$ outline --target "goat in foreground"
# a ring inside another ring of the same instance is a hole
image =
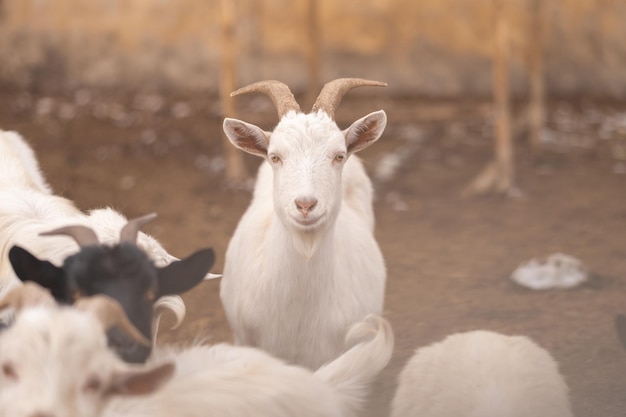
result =
[[[441,342],[417,350],[400,374],[396,393],[392,403],[391,417],[572,417],[567,385],[559,372],[557,363],[548,352],[525,336],[509,336],[487,331],[473,331],[449,336]]]
[[[150,343],[129,322],[119,304],[106,296],[84,298],[77,302],[76,308],[57,306],[51,295],[36,284],[30,282],[7,291],[0,302],[1,307],[12,306],[17,313],[16,321],[0,334],[0,415],[18,417],[50,416],[79,417],[94,417],[102,412],[102,398],[117,395],[140,394],[154,390],[172,375],[174,367],[170,362],[152,367],[134,366],[124,363],[108,347],[104,330],[115,325],[139,343]]]
[[[66,234],[74,238],[81,247],[79,252],[66,258],[60,268],[47,261],[39,259],[23,248],[14,245],[9,252],[9,259],[17,275],[24,281],[33,281],[50,290],[57,301],[64,303],[72,303],[82,297],[103,294],[108,296],[120,303],[132,323],[148,339],[152,336],[153,308],[155,301],[164,296],[181,293],[189,290],[203,280],[214,262],[214,254],[212,249],[201,250],[182,260],[174,261],[162,268],[156,267],[151,259],[135,243],[140,226],[153,219],[156,215],[148,215],[128,222],[121,230],[120,243],[112,246],[100,244],[94,231],[84,226],[68,226],[42,234],[47,235]],[[115,327],[109,334],[111,343],[125,360],[136,362],[143,362],[150,353],[150,346],[146,347],[129,341]]]
[[[14,325],[0,335],[0,362],[3,371],[0,375],[0,415],[16,417],[48,416],[87,417],[210,417],[245,416],[272,417],[355,417],[362,406],[369,382],[389,363],[393,348],[393,333],[388,322],[380,317],[372,315],[351,327],[346,338],[350,348],[339,357],[314,372],[304,368],[287,364],[258,349],[222,344],[211,346],[195,346],[181,350],[167,350],[157,349],[147,365],[140,366],[123,363],[107,349],[105,336],[93,315],[71,308],[36,308],[23,306]]]
[[[287,361],[314,369],[338,355],[343,350],[343,336],[350,325],[370,313],[382,313],[386,275],[384,260],[374,236],[373,192],[371,183],[359,159],[353,154],[369,146],[381,136],[386,125],[386,114],[381,110],[362,117],[345,130],[340,130],[334,120],[334,113],[342,97],[349,89],[359,86],[384,86],[384,83],[357,79],[339,79],[326,84],[309,114],[303,114],[288,86],[277,81],[260,82],[236,91],[231,95],[255,92],[267,93],[277,107],[280,120],[272,133],[240,120],[225,118],[223,125],[224,131],[235,147],[265,159],[258,172],[252,201],[239,223],[227,249],[220,295],[237,344],[260,347]]]

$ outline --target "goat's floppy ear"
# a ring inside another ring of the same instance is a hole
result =
[[[626,349],[626,315],[622,314],[617,314],[614,319],[615,325],[616,330],[620,341],[623,347]]]
[[[387,119],[386,114],[383,110],[380,110],[375,112],[371,113],[356,121],[348,128],[343,132],[346,139],[347,150],[350,154],[366,148],[380,138],[386,126]]]
[[[175,261],[165,267],[158,269],[158,297],[183,293],[191,289],[203,280],[213,265],[215,258],[213,250],[209,248],[198,251],[186,258],[179,261]]]
[[[15,273],[21,281],[25,282],[30,281],[34,282],[45,288],[49,289],[54,298],[58,301],[63,302],[70,302],[66,298],[66,281],[63,269],[52,264],[51,262],[39,259],[26,250],[18,246],[13,246],[9,252],[9,259]]]
[[[175,369],[174,363],[169,362],[149,369],[142,368],[119,371],[114,374],[106,393],[112,395],[142,395],[149,394],[157,390],[173,376]]]
[[[264,131],[260,128],[252,124],[235,119],[229,118],[225,118],[223,125],[223,129],[227,137],[234,146],[242,150],[251,154],[263,157],[267,156],[267,150],[269,143],[269,133]]]

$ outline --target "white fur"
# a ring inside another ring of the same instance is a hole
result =
[[[451,335],[441,342],[417,350],[400,374],[398,388],[392,403],[391,417],[536,417],[540,416],[561,417],[572,417],[567,385],[559,372],[557,363],[547,351],[525,336],[509,336],[482,330]]]
[[[48,183],[43,178],[39,164],[32,149],[23,139],[18,133],[11,131],[0,131],[0,166],[3,174],[0,178],[0,189],[4,189],[12,187],[18,187],[36,190],[43,193],[52,194],[52,190]]]
[[[2,370],[0,374],[0,415],[16,417],[49,416],[80,417],[96,417],[100,412],[105,400],[102,396],[84,392],[84,387],[89,379],[96,378],[102,381],[109,381],[116,372],[127,368],[107,347],[107,339],[101,325],[92,315],[69,308],[55,309],[39,307],[25,310],[19,314],[14,324],[0,334],[0,354]]]
[[[357,121],[343,132],[323,111],[311,114],[288,112],[270,134],[253,125],[232,119],[225,120],[224,129],[233,144],[247,151],[268,158],[259,169],[252,201],[239,223],[227,249],[220,295],[237,344],[256,346],[290,362],[314,369],[342,352],[343,336],[350,325],[369,313],[382,313],[386,272],[382,255],[374,236],[373,192],[371,183],[359,159],[352,154],[374,142],[382,134],[387,119],[383,111],[375,112]],[[300,198],[315,198],[318,204],[307,214],[298,210],[295,201]],[[367,143],[359,143],[359,136],[371,121],[375,121],[375,131]],[[238,142],[237,132],[252,132],[257,139],[252,145]],[[337,155],[344,155],[343,161],[334,160]]]
[[[393,348],[393,335],[389,323],[377,316],[371,316],[353,327],[346,339],[353,345],[343,355],[314,373],[304,368],[287,364],[258,349],[220,344],[213,346],[196,346],[180,350],[158,348],[148,364],[134,367],[122,362],[108,350],[102,328],[90,314],[66,307],[62,308],[29,308],[20,313],[15,324],[0,335],[0,355],[3,371],[8,364],[16,377],[12,378],[5,372],[0,372],[0,416],[31,417],[36,415],[74,417],[172,417],[236,417],[248,416],[267,417],[355,417],[360,409],[370,382],[390,360]],[[147,395],[134,397],[124,396],[114,397],[109,392],[115,378],[124,372],[155,368],[166,362],[174,362],[176,369],[173,377],[159,389]],[[100,383],[100,390],[90,391],[85,390],[87,381],[96,377]]]
[[[103,244],[113,244],[119,241],[119,231],[128,221],[123,215],[109,207],[90,211],[86,215],[70,201],[62,197],[53,195],[42,174],[33,151],[24,139],[15,132],[0,131],[0,295],[10,288],[21,283],[11,267],[8,257],[8,252],[13,245],[19,245],[39,258],[60,266],[66,257],[77,252],[79,248],[73,239],[65,236],[55,236],[43,237],[38,234],[63,226],[78,224],[87,226],[93,229]],[[171,255],[152,237],[140,231],[136,243],[150,256],[157,266],[164,266],[177,259]],[[180,298],[174,297],[167,302],[176,315],[178,323],[184,317],[184,306]]]
[[[221,344],[210,346],[197,346],[180,351],[170,350],[158,350],[153,360],[157,362],[174,361],[177,371],[173,378],[160,390],[147,397],[118,397],[106,409],[103,417],[168,417],[174,415],[188,417],[229,417],[252,416],[263,417],[320,416],[353,417],[358,415],[372,379],[385,367],[391,357],[393,346],[393,334],[388,322],[377,316],[371,316],[353,326],[347,337],[348,342],[356,344],[338,358],[314,372],[298,366],[289,365],[259,349]],[[363,341],[355,342],[367,333],[369,337]]]

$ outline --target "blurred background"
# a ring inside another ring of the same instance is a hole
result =
[[[278,121],[270,100],[260,95],[227,97],[237,87],[264,79],[277,79],[288,84],[306,110],[325,82],[340,77],[359,77],[388,82],[388,88],[361,88],[347,94],[335,116],[341,129],[373,110],[385,109],[389,122],[382,139],[360,154],[376,188],[377,237],[387,262],[388,276],[385,316],[391,320],[397,335],[396,355],[377,383],[366,416],[386,416],[399,370],[415,348],[440,340],[450,333],[481,328],[530,336],[555,356],[570,387],[575,416],[622,417],[626,408],[626,354],[615,336],[613,314],[626,310],[626,0],[336,0],[0,0],[0,128],[19,131],[32,145],[55,192],[75,201],[82,210],[111,205],[130,217],[156,211],[160,219],[146,228],[173,254],[182,257],[203,246],[213,246],[219,256],[214,272],[220,272],[230,236],[248,204],[258,159],[235,150],[224,138],[220,127],[224,116],[237,117],[270,130]],[[186,293],[188,316],[181,329],[161,331],[161,343],[183,343],[200,338],[213,343],[232,339],[218,298],[219,279]],[[574,288],[537,291],[512,282],[513,270],[531,259],[542,260],[557,252],[578,258],[586,280]]]
[[[220,59],[224,56],[221,39],[225,14],[230,14],[236,41],[237,76],[243,84],[272,77],[286,82],[295,90],[305,90],[309,80],[308,55],[311,35],[319,51],[319,76],[321,81],[352,75],[388,81],[392,94],[442,97],[489,96],[491,89],[491,61],[494,18],[493,1],[433,0],[324,1],[240,0],[2,0],[0,36],[1,78],[5,85],[54,91],[83,87],[148,89],[216,92],[219,88]],[[623,69],[626,58],[625,2],[618,0],[562,0],[543,1],[545,26],[543,53],[545,58],[544,73],[549,93],[562,96],[587,95],[615,99],[626,97],[626,74]],[[511,86],[516,95],[523,95],[527,87],[527,60],[536,29],[533,22],[533,0],[511,0],[502,2],[510,30]],[[313,24],[316,33],[306,30]]]

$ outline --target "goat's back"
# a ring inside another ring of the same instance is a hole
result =
[[[400,374],[397,391],[392,404],[392,417],[416,417],[420,416],[441,417],[535,417],[539,416],[572,417],[568,394],[568,388],[559,372],[557,363],[548,352],[526,337],[520,336],[508,336],[486,331],[474,331],[452,335],[440,342],[417,350]]]
[[[8,251],[14,245],[21,246],[38,257],[60,266],[66,257],[77,252],[79,248],[73,239],[65,236],[40,236],[40,234],[66,225],[82,225],[92,228],[102,243],[111,245],[119,241],[119,231],[127,222],[126,217],[111,208],[105,208],[93,210],[86,214],[81,211],[69,200],[55,195],[43,193],[37,190],[15,188],[7,191],[0,190],[0,252],[0,292],[18,281],[8,259]],[[140,231],[137,238],[137,243],[160,268],[177,259],[171,255],[152,237]]]
[[[373,231],[375,221],[373,207],[373,187],[370,179],[366,172],[362,162],[356,155],[351,155],[345,166],[343,173],[343,190],[342,209],[349,209],[355,213],[358,213],[358,217],[367,224],[371,231]]]
[[[132,398],[122,397],[113,400],[105,410],[103,417],[142,417],[146,416],[163,417],[177,416],[182,417],[239,417],[246,416],[269,417],[340,417],[341,413],[333,391],[329,386],[305,369],[289,365],[257,349],[220,344],[212,346],[196,346],[181,351],[165,350],[156,351],[152,362],[171,360],[176,363],[176,372],[173,378],[158,391],[151,395]]]
[[[86,224],[80,216],[80,212],[69,200],[56,196],[43,193],[37,190],[15,188],[7,191],[0,190],[0,292],[19,282],[10,264],[8,257],[8,251],[14,245],[20,246],[60,266],[66,256],[77,251],[79,247],[70,239],[62,236],[40,237],[39,233],[69,224],[68,219],[75,224]]]
[[[50,187],[45,180],[43,176],[37,159],[31,147],[18,133],[11,131],[0,131],[0,189],[4,189],[16,187],[35,190],[40,192],[49,194],[52,192]]]

